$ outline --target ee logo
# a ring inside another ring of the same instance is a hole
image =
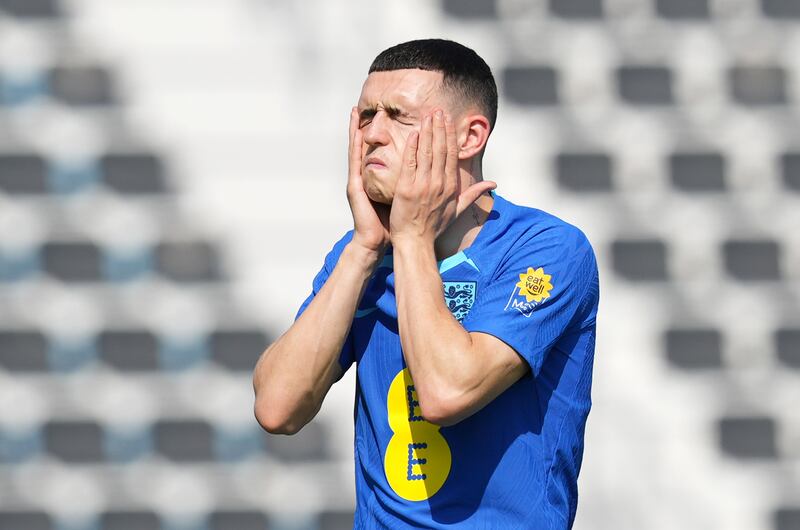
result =
[[[439,432],[440,426],[428,422],[421,416],[417,396],[410,373],[407,368],[399,372],[391,383],[387,398],[388,422],[394,434],[390,440],[385,452],[384,469],[389,484],[396,494],[409,501],[418,501],[430,498],[441,488],[448,476],[451,466],[451,452],[446,440]]]

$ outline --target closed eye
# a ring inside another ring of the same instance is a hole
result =
[[[363,109],[359,114],[359,128],[363,127],[371,122],[377,112],[378,111],[374,108]]]
[[[389,118],[399,122],[405,125],[412,125],[414,118],[407,112],[397,107],[389,106],[384,106],[383,108]],[[367,108],[359,112],[359,127],[362,128],[370,123],[377,113],[379,109],[375,108]]]

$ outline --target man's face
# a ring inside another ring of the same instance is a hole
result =
[[[439,72],[426,71],[417,69],[403,69],[391,71],[370,73],[364,83],[358,103],[359,125],[363,135],[362,163],[361,170],[366,193],[374,201],[385,204],[391,204],[401,168],[402,156],[407,138],[412,131],[420,129],[424,117],[438,107],[447,112],[452,112],[451,106],[444,95],[441,86],[443,75]]]

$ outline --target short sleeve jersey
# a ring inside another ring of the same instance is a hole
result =
[[[577,479],[581,464],[585,424],[589,411],[598,299],[598,276],[594,252],[581,230],[539,209],[517,206],[494,192],[493,208],[472,245],[438,263],[445,303],[466,331],[491,334],[511,346],[531,366],[528,373],[478,412],[454,425],[443,427],[427,422],[421,415],[412,377],[406,366],[399,336],[391,247],[367,285],[339,359],[343,372],[356,362],[355,435],[356,508],[354,528],[511,528],[564,529],[572,526],[577,506]],[[299,317],[325,282],[352,236],[350,231],[335,245],[313,283],[313,291],[299,309]]]

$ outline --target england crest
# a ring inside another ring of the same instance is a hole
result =
[[[446,304],[453,315],[459,322],[463,321],[473,304],[475,299],[477,282],[469,281],[465,282],[451,281],[444,281],[443,284],[445,300]]]

